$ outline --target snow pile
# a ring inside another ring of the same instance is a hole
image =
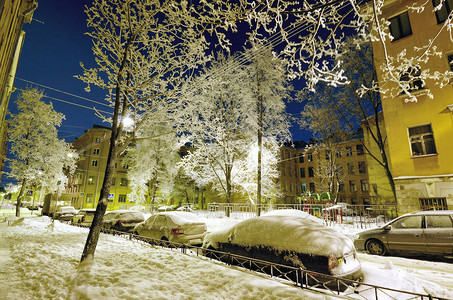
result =
[[[201,256],[194,256],[183,254],[175,250],[156,248],[144,243],[131,241],[117,236],[101,235],[97,249],[91,272],[87,273],[77,268],[87,235],[88,229],[75,227],[55,221],[53,230],[49,218],[23,219],[14,226],[6,226],[6,222],[0,224],[0,244],[9,246],[9,260],[1,258],[0,293],[2,299],[308,299],[326,299],[325,295],[306,291],[288,284],[268,279],[268,276],[231,268],[217,262],[212,262]]]
[[[328,256],[334,254],[340,257],[345,253],[350,253],[354,247],[351,240],[340,233],[317,222],[313,222],[310,218],[293,217],[284,215],[269,215],[256,218],[247,219],[228,229],[212,233],[205,237],[205,241],[206,245],[212,245],[216,247],[218,243],[226,243],[230,241],[241,246],[266,246],[271,247],[277,250],[287,250],[302,253],[322,255]]]

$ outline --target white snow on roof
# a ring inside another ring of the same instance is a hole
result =
[[[159,214],[165,215],[169,217],[177,224],[184,225],[182,224],[201,223],[205,222],[201,219],[201,218],[194,214],[189,212],[179,211],[171,211],[167,212],[163,212],[159,213]]]

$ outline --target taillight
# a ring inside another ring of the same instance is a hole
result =
[[[207,226],[205,224],[204,226],[204,230],[206,233],[207,229]]]
[[[81,222],[84,222],[85,218],[85,216],[83,216],[82,215]]]
[[[330,254],[328,258],[328,269],[331,270],[339,266],[339,264],[338,260],[335,255],[331,254]]]
[[[184,233],[184,230],[180,228],[174,228],[176,229],[172,229],[172,231],[175,235],[179,235]]]

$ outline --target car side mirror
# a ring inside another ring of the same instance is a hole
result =
[[[391,225],[386,225],[384,228],[384,230],[389,231],[393,228],[392,227]]]

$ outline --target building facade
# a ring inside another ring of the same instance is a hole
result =
[[[284,195],[283,203],[288,204],[292,204],[297,203],[297,198],[308,192],[313,193],[323,193],[329,191],[329,182],[332,184],[331,189],[338,202],[346,202],[352,204],[370,204],[370,197],[367,165],[367,161],[363,145],[359,140],[351,140],[346,142],[336,143],[334,148],[330,149],[319,147],[304,148],[282,147],[281,152],[280,187]],[[334,176],[327,176],[326,171],[333,169]]]
[[[71,177],[65,194],[70,197],[72,205],[77,209],[86,208],[96,208],[98,202],[106,168],[110,142],[111,130],[110,128],[94,125],[93,128],[89,129],[72,143],[73,148],[77,150],[79,154],[79,158],[77,162],[77,169],[73,177]],[[121,163],[121,157],[115,165],[115,171],[111,188],[110,190],[107,210],[126,209],[135,204],[129,200],[128,196],[130,189],[128,185],[127,172],[128,166]]]
[[[17,0],[15,1],[0,1],[0,179],[3,172],[7,149],[7,131],[8,127],[5,118],[11,94],[14,90],[14,80],[21,51],[24,40],[25,33],[22,29],[23,24],[31,22],[34,10],[37,8],[38,3],[34,0]]]
[[[399,77],[401,81],[407,80],[410,85],[411,94],[416,97],[417,102],[407,101],[409,96],[402,94],[398,96],[382,95],[383,110],[393,173],[397,196],[399,213],[429,209],[453,209],[453,84],[441,88],[432,80],[417,80],[409,82],[407,78],[407,72],[416,76],[425,69],[442,72],[453,69],[453,46],[448,31],[442,30],[433,45],[444,54],[440,57],[431,57],[427,63],[421,64],[417,70],[408,70]],[[382,11],[383,15],[390,23],[389,29],[394,39],[385,41],[388,55],[395,57],[402,51],[406,51],[409,57],[417,55],[416,49],[426,45],[439,31],[451,10],[450,1],[445,1],[443,7],[440,11],[435,12],[434,7],[440,1],[430,1],[426,3],[427,8],[420,14],[407,8],[412,5],[413,1],[405,1],[386,0]],[[373,42],[373,50],[378,78],[381,84],[386,80],[381,67],[385,62],[384,49],[381,42]],[[425,91],[427,87],[431,90],[433,98],[429,97]],[[387,82],[386,88],[391,88],[391,82]]]

